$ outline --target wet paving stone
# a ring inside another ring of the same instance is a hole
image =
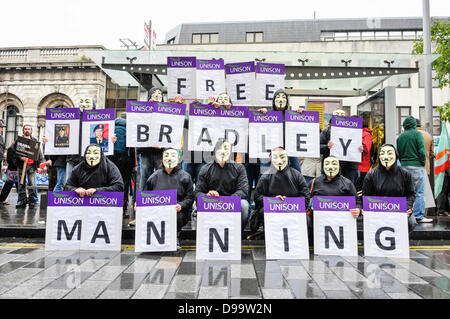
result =
[[[7,274],[12,272],[17,269],[22,267],[28,264],[28,262],[20,262],[12,261],[10,262],[9,262],[0,266],[0,274]]]

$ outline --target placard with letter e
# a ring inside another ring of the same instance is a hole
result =
[[[167,95],[169,100],[173,100],[177,96],[182,96],[184,99],[189,100],[196,99],[196,57],[167,57],[167,74],[168,78],[167,91]]]
[[[252,62],[248,62],[228,64],[225,65],[226,77],[226,81],[227,91],[231,99],[233,105],[243,105],[247,106],[252,105],[255,86],[255,65],[253,61]]]
[[[177,251],[176,243],[177,229],[177,213],[175,207],[177,203],[177,194],[176,190],[166,190],[162,191],[138,191],[136,197],[136,215],[135,252],[152,252]]]
[[[289,156],[308,158],[320,158],[320,122],[319,112],[311,111],[305,111],[301,114],[291,110],[287,110],[285,113],[286,149]]]
[[[84,196],[83,223],[81,239],[81,250],[94,250],[117,251],[121,251],[122,224],[123,206],[123,192],[97,192],[90,197]]]
[[[363,196],[364,218],[364,256],[386,257],[409,258],[409,235],[408,228],[407,205],[406,198],[400,197],[379,197]]]
[[[86,197],[80,198],[76,192],[54,192],[48,191],[48,201],[46,221],[45,246],[45,250],[51,251],[56,250],[80,250],[83,213]]]
[[[176,149],[180,149],[182,145],[183,130],[186,113],[186,105],[182,104],[159,102],[154,102],[155,106],[153,110],[151,125],[150,143],[152,147],[171,147]]]
[[[266,259],[309,259],[309,248],[305,201],[304,197],[287,197],[284,201],[276,197],[264,197],[264,219],[266,251]]]
[[[126,108],[126,147],[151,147],[150,134],[150,127],[152,120],[152,113],[155,106],[155,102],[127,101]]]
[[[258,111],[249,111],[249,158],[269,158],[271,150],[283,144],[283,111],[269,111],[265,114]]]
[[[272,103],[275,91],[279,89],[284,89],[285,85],[285,64],[276,64],[261,62],[256,64],[255,91],[255,95],[254,104],[260,106],[272,106]]]
[[[197,200],[197,207],[198,211],[197,218],[196,243],[197,241],[196,260],[241,260],[241,198],[237,196],[225,196],[219,197],[199,196]]]
[[[114,144],[112,141],[115,129],[115,109],[100,109],[96,110],[86,110],[83,112],[82,123],[82,156],[84,156],[84,152],[87,146],[91,144],[97,144],[102,150],[105,156],[113,155],[114,151]]]
[[[358,147],[362,145],[362,139],[363,119],[358,117],[352,117],[338,116],[332,115],[331,126],[330,139],[334,144],[330,151],[330,156],[336,157],[337,159],[352,162],[361,162],[361,153]]]
[[[46,155],[68,155],[79,154],[80,114],[80,110],[77,108],[46,108],[46,120],[45,135],[48,139],[44,149]]]
[[[220,93],[226,92],[225,85],[225,67],[223,59],[213,60],[204,60],[196,59],[196,79],[197,83],[196,87],[197,91],[197,99],[208,99],[208,97],[213,96],[215,99]]]
[[[323,255],[358,256],[357,227],[356,220],[349,211],[357,207],[355,197],[351,196],[314,196],[313,200],[314,214],[313,222],[314,230],[314,254]]]

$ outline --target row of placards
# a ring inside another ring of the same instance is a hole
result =
[[[122,203],[123,193],[97,193],[90,197],[79,198],[75,192],[49,192],[49,202],[47,214],[46,243],[46,250],[108,250],[119,251],[122,231]],[[241,260],[241,197],[198,197],[197,234],[196,258],[200,260]],[[364,197],[364,252],[366,256],[409,258],[409,240],[405,198],[373,197]],[[267,259],[309,259],[309,249],[307,219],[304,197],[282,199],[266,197],[264,201],[265,241]],[[176,250],[177,213],[176,208],[176,189],[165,191],[146,191],[137,193],[135,252],[167,252]],[[314,253],[320,255],[358,256],[358,250],[356,221],[348,211],[356,206],[354,197],[337,197],[317,196],[313,198],[314,216]]]
[[[189,110],[189,129],[186,138],[188,151],[197,151],[212,152],[218,139],[225,138],[231,143],[235,152],[249,153],[250,158],[259,158],[268,159],[271,149],[284,144],[289,156],[308,158],[320,158],[320,135],[319,112],[305,111],[301,114],[291,110],[287,110],[284,117],[282,111],[269,111],[265,114],[257,111],[249,111],[248,107],[234,106],[229,110],[223,107],[217,109],[211,105],[192,104]],[[180,149],[183,142],[183,130],[187,105],[157,102],[139,102],[127,101],[126,147],[169,147]],[[46,135],[50,141],[45,148],[46,155],[62,155],[79,154],[79,109],[47,109]],[[362,119],[353,117],[344,117],[332,116],[331,140],[335,145],[331,150],[331,155],[341,160],[360,162],[361,154],[358,148],[362,142]],[[103,151],[107,155],[112,155],[114,148],[111,138],[114,133],[114,109],[85,111],[83,115],[82,130],[82,150],[90,144],[100,143]],[[102,129],[102,142],[96,139],[96,129]]]
[[[188,100],[206,99],[212,95],[215,99],[220,93],[228,92],[231,99],[235,104],[249,106],[253,105],[264,106],[271,106],[274,93],[277,89],[284,88],[285,72],[285,64],[262,63],[248,62],[225,64],[223,59],[213,60],[202,60],[195,57],[167,57],[167,73],[168,79],[167,90],[168,98],[173,99],[177,96],[181,96]]]

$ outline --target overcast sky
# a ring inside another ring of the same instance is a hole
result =
[[[182,23],[199,22],[273,20],[292,19],[313,19],[315,10],[317,19],[344,18],[401,17],[422,17],[422,0],[314,0],[310,1],[298,0],[260,0],[256,1],[226,0],[222,2],[208,0],[170,0],[166,1],[144,0],[112,0],[108,1],[88,0],[69,1],[55,0],[14,0],[0,2],[0,47],[79,45],[102,45],[109,49],[122,49],[118,38],[130,38],[142,47],[144,39],[144,21],[152,20],[157,34],[157,43],[163,43],[167,31]],[[450,16],[450,0],[430,0],[431,16]]]

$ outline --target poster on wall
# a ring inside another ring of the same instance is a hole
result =
[[[261,158],[268,159],[271,151],[274,148],[284,144],[283,139],[284,139],[283,128],[283,111],[269,111],[265,114],[258,111],[249,111],[249,158]]]
[[[330,151],[330,156],[333,156],[340,160],[361,163],[361,152],[359,148],[362,144],[362,139],[363,119],[358,117],[352,117],[338,116],[332,115],[330,139],[334,144]]]
[[[255,91],[254,104],[260,106],[272,106],[272,101],[276,90],[285,88],[285,64],[277,64],[261,62],[256,64]]]
[[[349,211],[356,208],[356,201],[354,196],[342,196],[338,197],[330,196],[314,196],[313,202],[314,212],[313,226],[314,228],[314,254],[320,255],[358,256],[357,227],[356,220]]]
[[[253,61],[252,62],[248,62],[228,64],[225,65],[226,77],[226,83],[227,91],[231,99],[233,105],[241,105],[248,106],[252,105],[254,97],[255,75],[255,65]]]
[[[152,119],[152,114],[155,102],[127,101],[126,116],[126,147],[151,147],[150,134],[150,126]]]
[[[136,224],[135,247],[135,252],[152,252],[177,251],[176,241],[177,235],[177,214],[176,210],[177,198],[177,190],[165,190],[163,191],[139,191],[136,195]]]
[[[199,196],[197,202],[198,211],[197,218],[197,232],[196,237],[197,239],[196,260],[241,260],[241,198],[237,196],[227,196],[217,197]]]
[[[167,91],[167,96],[169,100],[173,100],[176,96],[180,96],[187,100],[191,100],[196,99],[196,57],[167,57],[167,74],[168,78]]]
[[[266,241],[266,259],[309,259],[309,248],[305,201],[304,197],[288,197],[283,200],[276,197],[264,197],[264,222]]]
[[[223,59],[213,60],[204,60],[196,59],[196,70],[197,68],[196,76],[196,87],[197,91],[196,98],[199,99],[207,99],[211,96],[217,98],[219,94],[226,92],[225,81],[225,65]]]
[[[82,133],[82,154],[88,145],[92,144],[96,144],[100,146],[105,156],[113,155],[114,151],[114,144],[111,139],[114,135],[115,127],[115,109],[101,109],[97,110],[86,110],[83,112]]]
[[[45,135],[48,139],[48,141],[45,145],[44,149],[45,155],[73,155],[79,153],[80,115],[80,112],[78,108],[46,108],[46,120]]]
[[[289,156],[308,158],[320,158],[320,145],[319,112],[305,111],[301,114],[291,110],[287,110],[285,113],[285,122],[286,150]]]
[[[409,259],[409,235],[408,228],[407,205],[406,198],[390,197],[381,197],[363,196],[364,217],[363,221],[364,225],[364,256],[403,258]]]

